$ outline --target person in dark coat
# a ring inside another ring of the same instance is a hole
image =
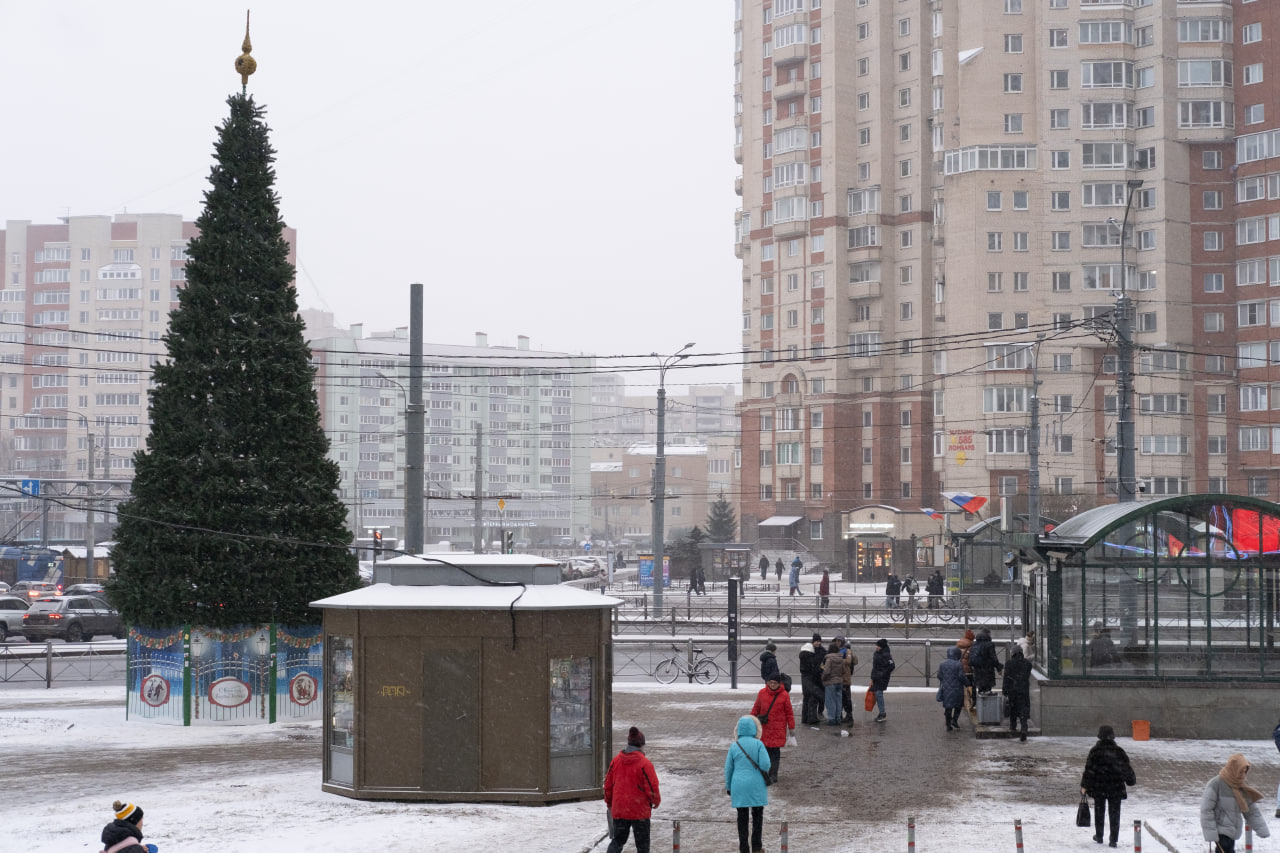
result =
[[[978,633],[969,652],[969,663],[973,674],[976,689],[978,694],[990,694],[995,686],[997,672],[1003,672],[1004,666],[1000,661],[989,629],[983,627]]]
[[[888,686],[890,677],[896,666],[891,654],[887,640],[882,638],[876,641],[876,650],[873,654],[871,674],[871,687],[874,692],[878,713],[875,722],[884,722],[887,718],[884,703],[884,693]]]
[[[961,650],[957,645],[947,650],[947,659],[940,664],[937,673],[941,701],[943,705],[947,731],[959,730],[958,723],[960,712],[964,705],[966,689],[965,676],[961,659]]]
[[[1015,731],[1020,721],[1021,729],[1020,740],[1026,742],[1030,704],[1030,683],[1032,668],[1031,663],[1025,658],[1020,647],[1015,646],[1011,652],[1004,669],[1002,688],[1010,720],[1010,731]]]
[[[780,557],[775,562],[776,577],[778,581],[780,581],[784,570],[784,565]]]
[[[1094,629],[1095,633],[1088,643],[1089,661],[1089,666],[1094,668],[1109,666],[1115,663],[1117,659],[1116,646],[1110,635],[1110,630],[1096,623]]]
[[[824,569],[819,583],[820,611],[826,613],[829,607],[830,587],[830,579],[828,570]]]
[[[941,600],[944,590],[944,579],[939,571],[935,570],[933,574],[926,580],[926,590],[928,597],[928,609],[934,609],[940,606]]]
[[[762,580],[767,580],[767,574],[770,564],[766,555],[761,555],[759,563],[759,567]]]
[[[766,682],[773,680],[781,681],[780,669],[777,663],[776,653],[777,645],[770,640],[766,642],[765,650],[759,655],[761,674],[762,680]]]
[[[821,722],[822,710],[824,703],[824,691],[821,680],[822,657],[825,657],[825,651],[822,647],[819,634],[814,633],[812,642],[803,645],[799,654],[799,663],[802,685],[802,709],[801,722],[805,725],[816,725]],[[822,649],[821,657],[817,650]]]
[[[1109,815],[1109,846],[1117,847],[1120,824],[1121,801],[1127,797],[1126,785],[1136,785],[1136,779],[1125,751],[1115,743],[1114,729],[1104,724],[1098,731],[1098,740],[1088,754],[1080,785],[1082,795],[1092,797],[1094,801],[1095,842],[1102,843],[1104,816]]]
[[[890,571],[887,577],[885,585],[886,608],[890,608],[898,605],[901,588],[901,582],[894,572]]]
[[[604,797],[613,819],[614,834],[606,853],[620,853],[633,831],[637,853],[650,853],[650,821],[652,809],[659,806],[661,799],[658,780],[654,767],[644,753],[645,736],[637,727],[631,726],[628,733],[627,746],[615,756],[608,769],[604,783]]]
[[[758,693],[750,713],[761,722],[761,742],[765,745],[770,761],[769,773],[773,783],[777,782],[780,763],[781,748],[786,745],[788,734],[794,734],[795,725],[794,714],[789,694],[778,679],[769,680]]]
[[[114,801],[113,806],[114,820],[103,828],[100,839],[106,851],[113,853],[156,853],[156,845],[142,843],[142,829],[143,811],[140,806]]]

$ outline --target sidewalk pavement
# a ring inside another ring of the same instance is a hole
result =
[[[846,738],[823,724],[815,730],[799,723],[799,687],[794,698],[798,747],[783,750],[778,784],[770,788],[770,804],[765,811],[765,850],[780,850],[779,823],[788,821],[790,853],[841,853],[907,850],[907,823],[914,818],[917,853],[1001,850],[1017,851],[1013,821],[1022,820],[1023,853],[1097,849],[1091,831],[1074,827],[1081,770],[1094,738],[1033,736],[1025,743],[1015,739],[978,739],[972,718],[962,714],[960,731],[948,733],[933,688],[892,688],[886,694],[887,721],[878,724],[862,707],[862,689],[855,685],[855,721]],[[615,684],[613,700],[614,752],[624,746],[627,727],[637,725],[646,733],[648,753],[660,777],[664,804],[654,813],[653,852],[671,850],[672,821],[680,820],[682,853],[736,850],[735,814],[723,790],[723,763],[737,717],[749,712],[760,682],[743,680],[736,692],[723,682],[713,685]],[[1247,732],[1252,738],[1226,741],[1155,740],[1132,742],[1128,719],[1112,723],[1138,777],[1121,812],[1120,849],[1134,849],[1133,820],[1142,820],[1144,851],[1203,851],[1198,814],[1200,792],[1233,752],[1241,752],[1254,764],[1250,782],[1264,792],[1263,812],[1271,822],[1280,758],[1268,732]],[[1255,840],[1255,849],[1266,849],[1271,842]]]

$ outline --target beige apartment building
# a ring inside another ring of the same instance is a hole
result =
[[[1277,104],[1262,45],[1279,23],[1273,3],[1156,0],[984,0],[965,4],[908,0],[736,0],[736,160],[742,166],[736,252],[743,262],[742,538],[787,539],[831,561],[862,565],[865,543],[846,526],[866,506],[885,506],[901,517],[896,536],[938,532],[922,508],[946,506],[943,490],[1010,499],[1024,513],[1032,470],[1037,470],[1046,516],[1117,499],[1117,295],[1122,289],[1133,302],[1135,475],[1138,497],[1209,491],[1276,495],[1274,441],[1268,394],[1280,346],[1268,343],[1267,329],[1280,325],[1280,303],[1259,290],[1280,283],[1280,259],[1263,254],[1280,233],[1275,175]]]
[[[166,353],[162,338],[186,276],[186,244],[196,233],[195,224],[176,214],[71,215],[52,225],[10,219],[0,233],[3,285],[0,289],[0,408],[0,467],[6,477],[39,480],[50,485],[43,492],[78,496],[49,507],[47,531],[39,501],[16,499],[0,503],[0,522],[8,538],[84,542],[87,521],[81,498],[92,494],[116,500],[128,491],[115,485],[133,479],[133,452],[144,446],[149,430],[147,393],[153,364]],[[111,516],[98,515],[94,539],[110,538]],[[286,228],[285,238],[294,246],[297,233]]]

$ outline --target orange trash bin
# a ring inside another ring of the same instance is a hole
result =
[[[1136,741],[1146,741],[1150,739],[1150,722],[1143,720],[1134,720],[1132,723],[1132,738]]]

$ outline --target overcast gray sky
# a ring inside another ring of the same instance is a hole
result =
[[[700,0],[672,6],[637,0],[561,0],[551,5],[518,0],[335,3],[315,0],[259,0],[252,5],[252,38],[258,70],[248,83],[272,130],[283,216],[298,232],[300,307],[332,310],[341,326],[363,321],[369,330],[407,325],[408,283],[425,283],[427,340],[466,344],[484,330],[493,345],[515,345],[517,334],[529,335],[534,348],[610,355],[673,351],[693,340],[701,362],[729,362],[740,347],[741,264],[732,255],[735,165],[732,158],[732,17],[730,0]],[[153,0],[27,2],[0,0],[0,74],[7,89],[0,218],[50,223],[65,215],[172,212],[193,220],[202,208],[216,127],[228,111],[224,99],[241,85],[233,67],[244,33],[244,6],[225,2]],[[668,383],[740,380],[740,369],[730,365],[668,376]],[[656,377],[630,375],[627,384],[643,391]]]

